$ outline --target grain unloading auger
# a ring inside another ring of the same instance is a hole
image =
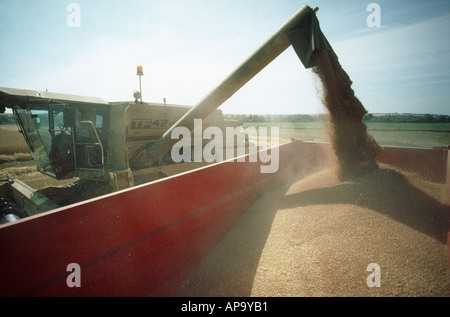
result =
[[[297,12],[264,43],[219,85],[214,89],[195,106],[192,108],[170,128],[163,135],[156,143],[150,145],[146,155],[146,159],[149,165],[157,161],[168,152],[176,141],[171,138],[173,130],[181,126],[192,129],[195,119],[199,118],[203,119],[220,106],[251,79],[282,53],[292,44],[296,53],[305,67],[308,68],[314,66],[311,57],[314,50],[319,49],[333,50],[331,46],[321,31],[316,15],[318,8],[313,9],[307,5],[305,5]]]

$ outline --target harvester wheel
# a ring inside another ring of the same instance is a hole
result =
[[[0,224],[2,224],[25,218],[28,216],[26,212],[19,207],[15,202],[6,196],[2,195],[0,195]]]

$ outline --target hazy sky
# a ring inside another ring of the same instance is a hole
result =
[[[139,79],[136,75],[136,65],[143,65],[142,89],[144,101],[161,102],[165,97],[168,103],[195,105],[224,79],[295,13],[305,4],[319,8],[317,15],[323,32],[335,50],[343,67],[351,77],[356,95],[370,113],[397,112],[450,114],[450,0],[395,0],[373,1],[351,0],[312,0],[308,2],[291,0],[121,0],[57,1],[1,0],[0,5],[0,87],[20,88],[100,97],[107,101],[133,100],[133,91],[139,89]],[[319,113],[324,111],[317,95],[318,84],[312,72],[304,68],[293,49],[290,47],[220,107],[224,113],[253,113],[266,114]],[[367,24],[367,19],[376,23],[375,12],[379,12],[380,27]],[[378,3],[379,11],[367,10],[370,3]]]

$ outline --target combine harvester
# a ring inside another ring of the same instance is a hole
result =
[[[100,99],[5,88],[0,88],[0,105],[13,109],[18,125],[29,147],[39,171],[58,179],[79,177],[81,201],[70,205],[59,204],[57,197],[52,199],[39,194],[18,181],[12,180],[0,186],[0,192],[11,199],[15,207],[2,214],[4,224],[0,226],[0,244],[3,255],[0,267],[0,296],[174,296],[186,278],[227,232],[244,211],[263,193],[271,187],[313,172],[325,166],[324,153],[330,151],[330,144],[294,141],[216,163],[206,162],[173,162],[169,156],[177,141],[170,136],[180,127],[196,131],[196,120],[205,120],[201,132],[208,126],[236,128],[236,123],[224,120],[217,108],[292,44],[305,67],[310,67],[309,59],[315,49],[331,49],[318,25],[315,10],[305,5],[226,79],[195,106],[190,108],[142,103],[138,101],[125,103],[106,103]],[[447,148],[423,149],[384,147],[377,157],[377,162],[415,171],[431,180],[449,185],[450,167]],[[265,157],[276,153],[277,168],[270,172],[262,172],[269,162],[257,158]],[[76,135],[82,130],[86,131],[86,141]],[[248,149],[248,142],[243,139],[242,147]]]

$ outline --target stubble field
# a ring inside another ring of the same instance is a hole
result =
[[[373,135],[378,144],[382,145],[391,146],[418,147],[430,148],[435,147],[446,147],[450,145],[450,123],[366,123],[367,129],[369,134]],[[267,122],[263,123],[247,123],[243,125],[244,129],[250,126],[255,127],[278,127],[280,132],[280,138],[283,140],[297,139],[305,141],[326,142],[329,140],[325,126],[320,122],[292,123],[278,123]]]

